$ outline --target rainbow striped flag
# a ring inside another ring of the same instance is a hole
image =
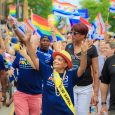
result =
[[[111,13],[115,13],[115,0],[110,0],[110,5],[109,10]]]
[[[16,17],[16,6],[15,5],[11,5],[9,8],[9,15],[13,16],[11,17]]]
[[[32,14],[31,20],[32,18],[32,24],[36,27],[37,31],[40,35],[41,37],[45,35],[47,35],[50,39],[51,42],[52,40],[52,34],[51,36],[52,32],[51,34],[51,29],[48,23],[48,20],[43,18],[44,17],[41,17],[35,14]],[[62,35],[60,34],[58,30],[56,30],[56,36],[57,40],[63,40],[64,39]]]
[[[57,0],[52,0],[52,10],[55,15],[66,17],[75,18],[78,16],[79,16],[79,14],[77,10],[77,6],[76,6],[72,4],[67,2],[68,1],[65,2]]]
[[[29,28],[30,28],[34,35],[36,33],[39,39],[41,37],[39,33],[38,34],[37,30],[32,23],[31,20],[27,19],[24,21]]]

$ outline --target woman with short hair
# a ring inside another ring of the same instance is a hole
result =
[[[96,49],[97,48],[93,45],[88,49],[87,54],[87,66],[83,75],[83,79],[77,82],[74,88],[74,100],[75,108],[77,112],[77,115],[88,115],[89,111],[90,104],[91,100],[91,96],[92,97],[92,101],[95,106],[98,102],[98,91],[99,85],[98,68],[98,55]],[[81,23],[80,23],[73,25],[73,26],[71,30],[72,39],[72,43],[68,44],[66,48],[66,51],[70,53],[72,59],[73,67],[74,68],[79,68],[81,61],[81,52],[82,42],[87,39],[86,38],[88,33],[88,28],[85,24]],[[93,71],[93,77],[91,74],[91,66]],[[94,92],[93,96],[92,96],[93,90]],[[93,85],[91,84],[94,83]]]

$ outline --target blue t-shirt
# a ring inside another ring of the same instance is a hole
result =
[[[27,94],[41,94],[42,92],[42,77],[39,72],[39,71],[36,70],[31,67],[31,66],[27,61],[22,55],[18,53],[16,56],[16,58],[13,63],[13,67],[16,68],[18,68],[18,72],[19,72],[18,76],[17,85],[17,90],[18,90]]]
[[[2,70],[6,70],[5,69],[4,59],[2,55],[0,53],[0,71]]]
[[[53,51],[49,49],[47,50],[43,50],[38,47],[37,50],[37,55],[39,59],[40,60],[46,64],[50,65],[51,66],[53,62],[53,60],[52,55]]]
[[[43,76],[43,81],[44,85],[43,89],[43,93],[42,108],[42,115],[73,115],[73,114],[70,109],[69,109],[61,96],[57,96],[55,90],[55,86],[53,82],[48,78],[52,77],[53,69],[49,66],[46,65],[42,62],[40,62],[40,67],[39,71]],[[68,93],[69,94],[72,101],[74,104],[73,92],[73,88],[76,83],[74,82],[78,82],[77,81],[82,78],[78,78],[77,76],[77,69],[71,69],[73,70],[68,70],[66,74],[65,81],[64,79],[63,83]],[[63,74],[60,74],[61,79],[63,76]]]

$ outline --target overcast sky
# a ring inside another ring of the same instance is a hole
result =
[[[59,0],[61,1],[65,1],[66,3],[66,1],[78,6],[79,9],[80,5],[79,2],[82,0]]]

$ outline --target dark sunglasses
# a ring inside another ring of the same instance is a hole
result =
[[[78,35],[76,34],[84,35],[78,32],[70,32],[71,35]]]

